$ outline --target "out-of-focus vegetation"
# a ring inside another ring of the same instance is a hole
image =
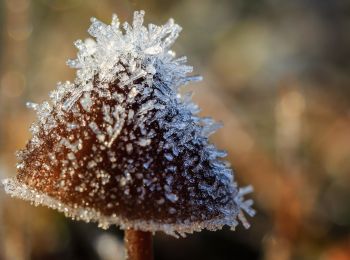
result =
[[[305,259],[340,260],[350,259],[350,21],[350,2],[339,0],[284,1],[272,0],[147,0],[143,1],[129,0],[0,0],[0,177],[15,175],[15,150],[22,148],[29,137],[28,127],[34,119],[34,113],[25,109],[25,101],[42,102],[58,81],[72,80],[75,72],[65,66],[65,60],[75,57],[74,40],[87,37],[86,31],[91,15],[109,23],[112,12],[129,21],[134,10],[146,9],[146,22],[162,23],[172,16],[184,29],[175,47],[178,54],[188,55],[197,72],[204,75],[204,82],[191,87],[196,91],[195,99],[203,109],[202,114],[224,122],[225,126],[212,138],[216,144],[230,153],[228,159],[236,169],[238,181],[242,184],[252,183],[255,188],[254,197],[258,214],[251,222],[252,228],[246,232],[241,226],[237,231],[204,232],[179,240],[157,233],[155,247],[156,259],[261,259],[272,260]],[[0,259],[123,259],[122,234],[116,227],[106,231],[99,230],[95,225],[70,221],[60,214],[45,208],[34,208],[24,202],[9,198],[1,191],[0,202]]]

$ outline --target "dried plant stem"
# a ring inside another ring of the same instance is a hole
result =
[[[125,232],[125,236],[124,239],[126,251],[127,260],[152,260],[153,258],[152,239],[152,234],[151,232],[147,232],[139,231],[131,229],[127,229]]]

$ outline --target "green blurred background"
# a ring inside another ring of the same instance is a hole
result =
[[[130,21],[134,10],[145,9],[147,22],[162,24],[171,16],[185,29],[174,47],[179,55],[187,55],[196,72],[204,76],[204,81],[189,87],[195,90],[195,100],[202,109],[201,114],[223,122],[225,126],[212,138],[219,148],[226,149],[240,185],[251,184],[256,188],[253,196],[258,215],[250,220],[252,227],[247,231],[240,226],[237,231],[203,232],[191,235],[184,239],[177,239],[158,233],[155,238],[155,259],[219,259],[255,259],[278,260],[299,259],[350,260],[350,17],[350,0],[301,0],[285,1],[277,0],[129,0],[0,0],[0,178],[15,175],[15,151],[23,147],[30,136],[28,129],[35,115],[24,107],[26,101],[43,102],[58,81],[73,80],[75,72],[64,65],[66,60],[75,57],[74,40],[87,37],[89,18],[93,16],[110,23],[112,13],[117,13],[121,19]],[[24,202],[10,198],[0,192],[0,259],[20,260],[25,259],[93,259],[114,260],[123,259],[122,232],[115,228],[103,232],[94,225],[71,221],[55,211],[40,207],[36,208]]]

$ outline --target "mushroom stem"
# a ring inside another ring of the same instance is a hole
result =
[[[151,232],[147,232],[139,231],[131,229],[126,229],[125,232],[124,240],[125,244],[127,260],[152,260],[153,258],[152,239],[152,234]]]

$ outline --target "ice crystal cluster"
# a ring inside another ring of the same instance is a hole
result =
[[[18,174],[15,178],[3,180],[6,191],[13,196],[28,200],[37,205],[44,205],[58,210],[75,219],[98,222],[101,227],[106,228],[114,223],[124,229],[131,228],[147,231],[160,231],[177,236],[203,229],[216,230],[226,225],[235,228],[238,218],[248,227],[242,211],[254,216],[251,199],[246,201],[242,198],[250,189],[239,189],[233,178],[233,173],[228,164],[219,158],[227,156],[225,152],[218,150],[208,142],[208,137],[220,126],[211,119],[197,116],[199,109],[191,100],[191,94],[179,94],[179,87],[201,78],[188,76],[193,67],[186,65],[186,57],[177,58],[170,48],[182,29],[171,19],[163,26],[143,25],[144,11],[135,12],[132,24],[124,23],[121,28],[118,18],[114,14],[111,25],[107,25],[94,18],[88,32],[94,38],[75,42],[78,52],[76,59],[67,61],[70,67],[77,69],[75,82],[58,83],[57,89],[50,93],[50,101],[40,104],[28,103],[29,107],[37,111],[38,119],[31,127],[32,137],[25,149],[19,152]]]

